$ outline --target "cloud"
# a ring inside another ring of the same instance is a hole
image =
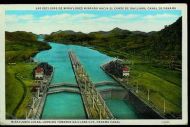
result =
[[[86,14],[82,13],[80,14],[74,14],[76,15],[68,14],[64,14],[56,15],[48,16],[44,16],[39,19],[44,20],[52,20],[56,21],[63,20],[75,20],[84,19],[88,19],[96,16],[92,14]]]
[[[105,15],[85,13],[74,14],[64,13],[66,14],[48,15],[44,16],[24,15],[6,15],[6,30],[9,31],[15,31],[20,30],[33,32],[39,34],[41,33],[48,34],[55,31],[62,30],[70,30],[79,31],[87,33],[89,32],[103,30],[103,31],[107,31],[112,29],[116,27],[119,27],[123,29],[134,30],[138,30],[146,32],[153,31],[157,31],[161,29],[166,25],[168,25],[174,22],[179,17],[175,16],[177,15],[169,14],[145,15],[143,16],[139,14],[125,14]],[[161,19],[165,19],[166,20],[161,20]]]
[[[99,17],[101,18],[92,19],[94,20],[91,19],[92,22],[108,22],[115,21],[111,18],[107,17]]]
[[[62,14],[60,15],[46,16],[41,17],[40,20],[62,20],[66,18],[68,18],[72,15],[68,14]]]
[[[139,17],[139,15],[135,14],[131,14],[125,15],[121,14],[117,14],[117,15],[112,16],[112,18],[119,19],[131,19]]]
[[[93,14],[88,14],[80,13],[82,14],[73,15],[74,18],[92,18],[97,16]]]
[[[18,22],[27,21],[33,20],[33,15],[20,15],[22,16],[14,15],[6,15],[5,19],[6,23],[14,23]]]
[[[144,16],[144,19],[154,20],[161,19],[176,18],[179,16],[171,14],[165,14],[167,13],[163,14],[151,15]]]
[[[22,15],[24,16],[19,16],[19,19],[22,20],[32,20],[33,19],[33,15]]]

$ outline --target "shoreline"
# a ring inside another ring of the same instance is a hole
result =
[[[101,65],[100,68],[107,74],[114,79],[117,83],[123,87],[125,88],[123,89],[125,89],[133,95],[137,97],[139,100],[150,108],[156,113],[161,117],[159,118],[166,119],[162,114],[155,110],[152,106],[148,104],[140,98],[137,96],[139,95],[137,95],[128,87],[122,83],[113,75],[109,73],[104,69],[103,65]]]

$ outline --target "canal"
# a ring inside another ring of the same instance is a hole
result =
[[[52,48],[49,50],[43,51],[37,54],[34,59],[39,62],[47,62],[53,66],[55,70],[53,78],[51,84],[63,82],[71,83],[76,84],[75,76],[74,75],[71,64],[68,54],[68,51],[72,50],[80,61],[90,78],[93,83],[97,83],[103,81],[107,81],[116,82],[112,78],[105,73],[99,66],[113,59],[110,57],[95,50],[91,49],[87,47],[72,45],[67,45],[55,43],[49,43]],[[87,117],[84,106],[82,100],[81,95],[76,93],[60,92],[61,93],[50,94],[47,96],[42,114],[42,119],[86,119]],[[134,119],[139,118],[134,108],[126,101],[121,99],[110,99],[105,100],[108,107],[113,114],[115,118],[120,119]],[[108,89],[112,88],[112,89],[120,87],[120,86],[108,84],[104,86],[98,86],[97,89],[99,91]]]

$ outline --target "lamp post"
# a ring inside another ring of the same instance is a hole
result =
[[[105,108],[105,101],[104,103],[103,107],[104,105],[104,110],[103,114],[105,115],[105,111],[106,113]]]
[[[26,119],[28,119],[28,115],[26,110]]]
[[[40,88],[38,86],[37,91],[37,96],[39,100],[40,94]]]
[[[137,88],[136,93],[138,93],[138,81],[136,82],[137,84]]]
[[[87,88],[86,87],[87,87],[85,82],[84,86],[85,85],[85,91],[87,91]]]
[[[165,98],[164,100],[164,114],[165,112]]]
[[[101,112],[101,108],[99,108],[99,113],[100,117],[99,115],[100,119],[102,119]]]
[[[32,97],[32,104],[31,108],[34,109],[35,101],[35,97]]]
[[[96,102],[98,102],[98,94],[97,92],[96,98]]]
[[[94,95],[92,96],[93,100],[93,109],[94,107]]]

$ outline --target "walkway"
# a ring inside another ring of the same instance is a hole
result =
[[[67,86],[79,86],[77,84],[71,83],[62,82],[60,83],[55,83],[50,85],[49,87],[64,86],[62,85]]]
[[[80,90],[75,88],[64,88],[56,87],[52,89],[49,89],[47,93],[47,94],[51,94],[61,92],[69,92],[80,93]]]
[[[88,74],[87,74],[82,66],[78,60],[73,52],[69,51],[69,56],[72,64],[73,70],[75,74],[76,79],[80,89],[84,105],[87,112],[88,118],[93,119],[114,119],[113,115],[112,114],[106,105],[105,102],[98,91],[96,89],[92,82],[90,80]]]

